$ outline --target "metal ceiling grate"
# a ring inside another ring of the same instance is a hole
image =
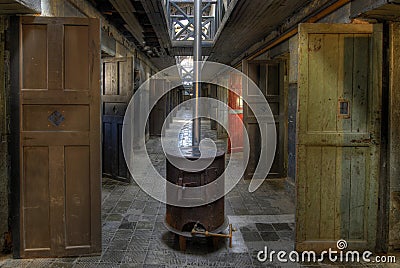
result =
[[[170,36],[172,41],[194,41],[194,0],[162,0],[164,5],[166,16],[168,23]],[[202,0],[202,41],[213,41],[220,25],[232,0]]]

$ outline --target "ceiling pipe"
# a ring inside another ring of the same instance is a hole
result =
[[[195,100],[195,106],[193,112],[193,119],[194,117],[192,128],[192,147],[198,147],[200,143],[201,135],[201,119],[199,118],[200,112],[199,98],[201,97],[201,72],[202,50],[202,0],[194,0],[194,26],[195,30],[194,39],[194,84],[193,82],[194,91],[193,97]]]

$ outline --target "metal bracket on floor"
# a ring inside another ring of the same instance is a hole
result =
[[[199,230],[197,224],[197,222],[190,233],[194,236],[198,235],[202,235],[206,237],[214,237],[229,238],[229,247],[232,248],[232,244],[233,232],[236,232],[236,228],[235,230],[232,226],[232,224],[229,224],[229,234],[225,234],[213,233],[206,230]]]

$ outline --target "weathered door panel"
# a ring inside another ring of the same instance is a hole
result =
[[[156,104],[150,113],[149,120],[150,136],[163,136],[162,130],[164,123],[166,124],[167,129],[169,125],[169,122],[164,122],[168,114],[169,106],[168,97],[170,95],[166,94],[158,100]],[[166,80],[162,79],[152,79],[150,82],[150,103],[154,103],[160,95],[161,96],[166,89],[167,84]]]
[[[210,98],[212,98],[216,100],[218,99],[217,89],[217,85],[213,84],[209,84],[208,87],[209,85]],[[209,108],[210,114],[211,117],[216,118],[217,118],[218,112],[218,104],[212,103]],[[214,120],[211,120],[211,130],[217,130],[218,123]]]
[[[21,257],[76,256],[101,252],[101,212],[100,119],[100,28],[98,19],[30,17],[21,17],[20,22],[20,115],[20,204],[20,230],[19,253]]]
[[[267,178],[281,178],[285,176],[284,171],[284,140],[281,138],[284,137],[284,125],[282,113],[282,101],[283,83],[282,64],[272,61],[256,61],[252,62],[244,61],[242,65],[243,67],[243,71],[260,89],[269,104],[274,117],[276,132],[277,143],[275,157]],[[259,163],[261,143],[260,127],[266,127],[264,126],[260,126],[252,111],[247,104],[244,104],[244,112],[243,119],[249,137],[250,145],[250,149],[249,162],[246,169],[245,176],[246,179],[251,179],[254,175],[256,168]],[[247,86],[243,85],[244,90],[243,95],[249,99],[252,106],[256,107],[263,104],[260,103],[259,93],[253,92],[247,92]]]
[[[300,28],[298,133],[297,146],[297,208],[296,217],[297,221],[296,246],[298,250],[315,250],[320,251],[336,247],[336,240],[347,239],[350,249],[371,249],[375,247],[379,161],[382,45],[382,32],[380,26],[366,25],[348,25],[302,24]]]
[[[243,102],[241,93],[242,91],[242,75],[231,74],[229,84],[230,92],[229,90],[228,106],[232,109],[229,113],[228,121],[229,125],[230,132],[233,137],[228,139],[228,154],[238,152],[242,152],[244,144],[243,135]],[[237,147],[233,148],[231,144],[231,139],[235,139]],[[239,93],[239,95],[233,92]]]
[[[123,154],[122,143],[122,138],[123,116],[117,116],[103,115],[103,175],[110,178],[120,181],[125,182],[130,182],[130,176],[125,159]]]
[[[217,86],[217,99],[221,102],[218,104],[217,111],[217,115],[219,119],[220,120],[226,125],[228,125],[228,110],[225,104],[224,106],[223,103],[227,104],[229,101],[228,95],[229,93],[227,89],[227,88],[221,86]],[[228,135],[226,130],[221,124],[217,124],[217,135],[218,139],[228,138],[227,137]],[[227,86],[228,88],[228,82],[226,82]]]
[[[285,64],[282,62],[276,63],[270,63],[261,68],[260,69],[260,88],[266,92],[266,98],[268,102],[272,112],[274,116],[275,125],[276,129],[276,141],[277,143],[274,161],[271,168],[268,178],[282,178],[286,177],[284,166],[284,154],[287,153],[284,148],[285,127],[284,118],[283,96],[284,88],[284,72]],[[262,84],[265,83],[265,86]]]
[[[122,129],[123,121],[127,107],[134,91],[134,82],[133,57],[125,57],[123,58],[107,58],[102,60],[103,68],[103,90],[102,94],[103,108],[103,133],[103,175],[119,181],[130,182],[130,174],[122,150]]]

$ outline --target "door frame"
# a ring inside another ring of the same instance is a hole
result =
[[[10,65],[10,132],[11,134],[9,146],[10,159],[11,163],[9,206],[9,216],[12,234],[13,256],[15,258],[20,258],[20,167],[20,147],[19,143],[20,137],[20,98],[19,94],[20,86],[19,70],[20,66],[20,31],[19,24],[20,22],[18,17],[13,16],[10,19],[9,33],[13,33],[9,35]]]

